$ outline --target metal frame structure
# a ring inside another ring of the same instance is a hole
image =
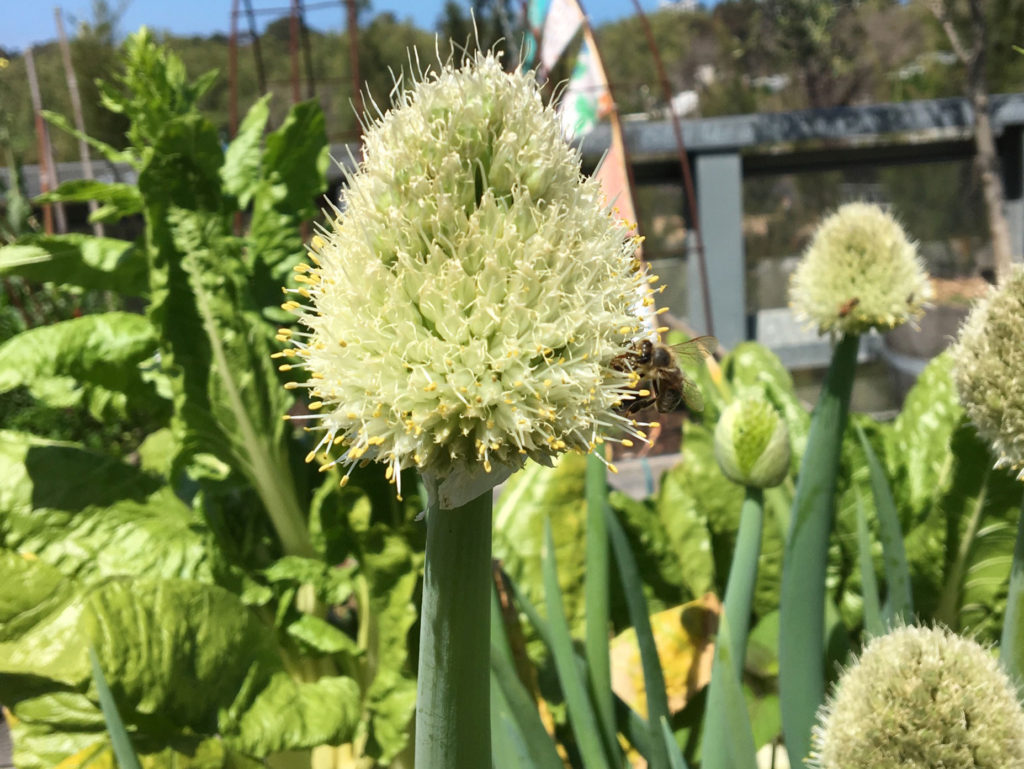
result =
[[[964,97],[792,112],[733,116],[681,121],[686,148],[693,166],[700,224],[708,257],[707,271],[715,334],[727,348],[753,336],[755,330],[747,317],[745,277],[746,254],[742,235],[743,179],[759,175],[839,169],[853,166],[908,164],[973,158],[973,111]],[[991,97],[992,120],[1000,154],[1006,198],[1006,210],[1015,252],[1024,255],[1024,94],[1006,94]],[[682,184],[676,141],[671,121],[624,121],[625,138],[638,185],[661,183]],[[696,258],[687,259],[688,316],[698,332],[707,333],[700,321],[704,313]],[[585,167],[592,170],[610,145],[610,128],[601,124],[581,142]],[[98,179],[132,181],[134,170],[125,165],[116,170],[102,165],[96,170]],[[29,195],[39,194],[39,167],[25,166],[24,173]],[[81,163],[61,163],[59,168],[61,179],[82,178]],[[343,182],[340,169],[332,165],[327,175],[334,194]],[[344,145],[333,145],[331,155],[342,160],[351,157]]]

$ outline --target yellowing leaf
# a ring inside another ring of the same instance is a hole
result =
[[[674,714],[682,710],[692,696],[709,682],[714,651],[713,637],[717,629],[722,607],[717,597],[710,592],[697,600],[656,613],[649,618],[665,680],[670,712]],[[635,630],[630,628],[614,638],[610,644],[612,687],[618,696],[643,717],[647,717],[647,707],[643,677]]]

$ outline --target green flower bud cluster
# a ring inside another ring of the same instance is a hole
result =
[[[915,245],[908,238],[895,218],[874,204],[851,203],[842,206],[820,224],[791,280],[790,303],[799,318],[817,326],[821,333],[859,334],[873,328],[888,330],[921,316],[932,290]]]
[[[1010,467],[1018,472],[1018,479],[1024,480],[1024,270],[1017,269],[1003,285],[993,291],[975,307],[961,329],[958,340],[952,351],[954,363],[954,379],[960,400],[981,437],[991,445],[998,458],[997,467]]]
[[[732,402],[721,414],[714,433],[714,453],[721,469],[728,478],[736,483],[751,487],[766,488],[776,486],[784,480],[789,471],[791,451],[788,428],[785,421],[771,403],[759,397],[749,396]]]
[[[977,643],[940,628],[903,627],[871,640],[856,663],[843,673],[829,702],[819,711],[819,723],[814,732],[812,761],[821,769],[1008,769],[1024,766],[1024,716],[1015,689],[993,655]]]
[[[468,500],[445,495],[445,478],[471,498],[504,479],[528,458],[544,462],[565,451],[586,451],[622,431],[642,436],[639,424],[615,411],[636,383],[609,363],[642,332],[643,302],[651,303],[648,277],[635,256],[637,240],[612,214],[597,182],[581,176],[579,152],[565,143],[555,111],[545,104],[530,73],[505,73],[493,54],[476,54],[457,69],[449,64],[423,77],[365,132],[363,158],[329,227],[313,239],[308,264],[298,266],[296,297],[283,305],[298,315],[304,331],[281,335],[310,377],[307,382],[313,421],[322,435],[311,457],[327,452],[324,467],[374,460],[388,464],[388,477],[398,483],[401,469],[415,467],[440,488],[442,506],[454,507]]]

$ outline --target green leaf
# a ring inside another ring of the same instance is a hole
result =
[[[12,527],[5,516],[31,516],[36,509],[48,508],[76,512],[91,506],[105,507],[122,500],[143,501],[160,487],[159,479],[146,474],[116,458],[90,452],[75,444],[47,440],[28,434],[5,430],[0,432],[0,509],[5,517],[2,525],[5,531]]]
[[[298,500],[285,441],[285,425],[281,420],[293,401],[280,384],[270,358],[269,330],[253,307],[237,240],[227,234],[226,217],[174,207],[160,212],[160,244],[153,272],[155,287],[149,316],[160,332],[164,365],[173,376],[177,434],[183,450],[179,466],[202,452],[218,458],[246,478],[258,494],[286,553],[313,557],[314,553],[306,526],[305,513]]]
[[[669,717],[669,713],[664,676],[652,630],[648,607],[643,595],[639,568],[622,527],[612,512],[608,511],[606,517],[609,535],[629,613],[631,623],[635,631],[643,672],[651,753],[647,757],[648,763],[655,769],[668,768],[668,760],[661,734],[660,719]]]
[[[144,296],[148,291],[145,255],[130,242],[113,238],[101,238],[79,234],[60,235],[32,235],[23,237],[15,244],[0,247],[0,275],[17,275],[34,282],[48,282],[98,290],[108,290],[131,296]]]
[[[994,642],[1000,637],[1017,524],[1024,487],[1007,470],[993,470],[994,460],[987,445],[978,437],[974,428],[965,420],[954,434],[950,448],[954,457],[949,491],[937,500],[935,509],[941,524],[931,523],[932,530],[930,539],[919,538],[914,541],[914,549],[921,559],[928,557],[938,562],[941,590],[931,598],[935,618],[954,629],[967,628],[982,642]]]
[[[872,555],[872,543],[860,495],[857,494],[857,524],[858,562],[860,569],[864,608],[864,629],[869,636],[876,637],[885,633],[885,623],[882,618],[877,584]]]
[[[922,515],[950,485],[952,456],[949,450],[950,442],[963,414],[954,387],[952,373],[952,358],[948,352],[932,359],[921,374],[905,399],[902,410],[893,423],[893,430],[887,436],[885,455],[899,507],[907,509],[915,516]]]
[[[235,137],[227,148],[220,174],[225,192],[236,197],[240,208],[245,209],[251,200],[260,177],[261,169],[261,154],[263,134],[269,115],[269,101],[272,94],[266,94],[255,102],[247,113]]]
[[[218,556],[210,533],[196,515],[166,487],[158,485],[160,480],[114,458],[92,453],[71,444],[58,443],[8,431],[0,431],[0,546],[32,555],[87,584],[104,577],[126,575],[187,578],[214,584],[226,568]]]
[[[586,503],[584,488],[586,458],[578,455],[564,455],[551,469],[532,463],[511,477],[495,505],[493,548],[493,556],[501,561],[506,572],[512,577],[520,592],[536,605],[543,604],[545,594],[542,565],[545,519],[550,516],[557,559],[561,565],[558,573],[559,589],[563,596],[563,608],[572,634],[582,635],[585,623],[584,588],[585,578],[585,549],[579,546],[585,535]]]
[[[157,348],[157,342],[152,325],[142,316],[120,311],[85,316],[27,330],[0,344],[0,392],[6,392],[20,386],[30,386],[59,377],[76,379],[87,391],[94,388],[123,394],[135,413],[154,413],[165,419],[169,414],[169,404],[158,396],[152,382],[145,380],[140,364],[153,358]],[[45,392],[34,390],[37,397]]]
[[[548,624],[552,641],[551,650],[561,688],[567,704],[569,718],[577,745],[585,765],[593,769],[608,769],[611,765],[605,751],[596,714],[589,698],[583,677],[577,665],[566,617],[562,609],[562,598],[558,583],[558,567],[551,527],[549,523],[545,526],[545,545],[542,557],[542,562]]]
[[[292,267],[302,259],[305,252],[301,238],[301,223],[315,217],[319,211],[317,200],[325,192],[328,150],[323,113],[316,102],[304,102],[293,107],[282,126],[267,137],[260,180],[252,190],[252,215],[248,238],[253,270],[253,291],[259,306],[277,309],[281,286],[292,281]]]
[[[495,650],[492,642],[491,667],[491,681],[492,691],[500,692],[501,700],[496,708],[492,698],[492,734],[498,736],[505,720],[514,724],[528,755],[529,761],[520,761],[519,765],[536,769],[561,769],[564,765],[559,757],[554,743],[541,722],[536,703],[518,677],[510,660]],[[495,745],[495,760],[499,756]]]
[[[353,639],[340,630],[319,617],[304,614],[296,621],[288,625],[287,634],[316,652],[324,654],[343,653],[354,657],[362,653]]]
[[[881,465],[860,425],[856,425],[856,431],[869,468],[872,489],[879,529],[879,537],[883,547],[887,594],[885,609],[885,623],[891,627],[910,621],[914,614],[910,576],[899,517],[888,480]]]
[[[47,110],[41,110],[43,117],[50,123],[78,139],[83,140],[103,155],[105,159],[114,164],[125,163],[137,166],[137,156],[130,150],[119,150],[108,144],[78,131],[68,120],[64,115]]]
[[[23,592],[0,603],[0,623],[5,628],[0,647],[0,686],[19,719],[44,696],[57,694],[69,687],[85,692],[92,677],[86,647],[93,645],[125,723],[150,740],[170,741],[184,730],[200,735],[220,734],[232,748],[259,757],[283,750],[302,749],[350,738],[361,710],[357,685],[348,678],[324,678],[312,683],[296,683],[284,670],[271,631],[254,617],[234,595],[217,587],[183,580],[115,579],[85,588],[60,577],[52,567],[5,552],[0,553],[0,574],[5,584],[24,586]],[[94,689],[88,688],[89,702],[96,702]]]
[[[37,196],[34,200],[36,205],[60,202],[86,202],[94,200],[104,205],[96,213],[90,216],[90,221],[99,221],[107,223],[115,222],[125,217],[141,212],[143,205],[142,199],[136,186],[123,183],[112,183],[86,179],[74,179],[62,183],[57,189]]]
[[[89,655],[93,673],[93,680],[111,741],[113,751],[120,769],[141,769],[139,762],[124,725],[94,649],[90,646]]]

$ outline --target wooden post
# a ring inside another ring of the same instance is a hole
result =
[[[41,98],[35,66],[32,48],[28,47],[25,52],[26,70],[29,82],[30,94],[34,113],[38,155],[40,191],[44,193],[52,190],[51,183],[50,166],[53,162],[49,147],[46,126],[41,113]],[[44,229],[47,234],[54,234],[54,223],[53,206],[44,203],[43,210]],[[58,216],[62,219],[62,209],[57,209],[61,212]],[[65,225],[60,231],[67,230]]]
[[[71,100],[73,114],[76,128],[81,134],[85,135],[85,127],[77,79],[72,60],[70,47],[65,32],[62,20],[62,11],[58,6],[54,11],[59,43],[62,55],[64,69]],[[94,174],[88,145],[84,138],[79,137],[78,141],[80,158],[83,165],[83,177],[89,180],[94,180]],[[93,234],[99,238],[105,235],[103,222],[92,222]],[[97,200],[89,200],[88,205],[90,214],[94,214],[98,208]]]

